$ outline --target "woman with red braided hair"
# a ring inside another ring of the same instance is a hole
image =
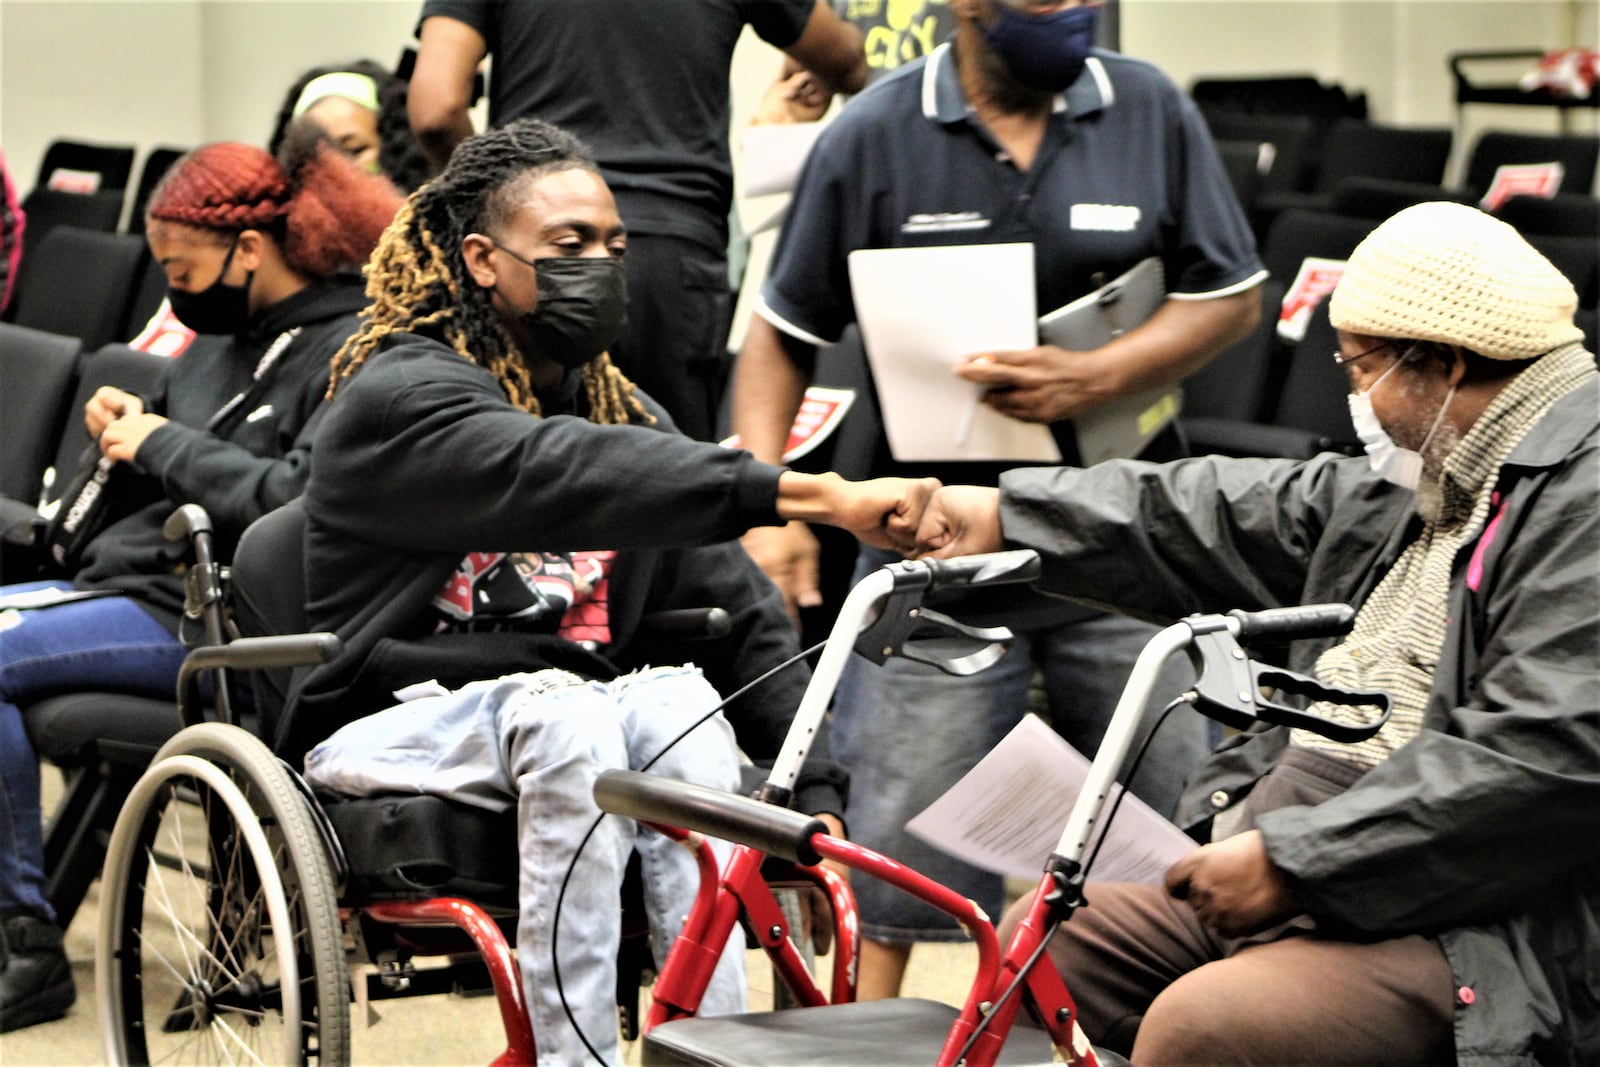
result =
[[[330,358],[355,330],[364,301],[357,273],[402,202],[390,184],[310,141],[282,166],[264,150],[236,142],[206,145],[177,162],[149,201],[146,233],[154,257],[165,269],[174,313],[205,337],[169,366],[150,398],[104,387],[87,404],[85,421],[103,456],[114,461],[115,509],[66,579],[0,588],[0,608],[10,594],[48,589],[118,592],[7,612],[0,636],[0,1032],[63,1015],[75,997],[71,973],[45,892],[38,769],[17,705],[52,690],[92,688],[168,697],[173,692],[184,649],[177,635],[183,601],[183,546],[166,542],[161,525],[178,504],[203,505],[213,520],[218,558],[227,561],[241,532],[252,520],[301,493],[308,475],[313,434],[320,420]]]

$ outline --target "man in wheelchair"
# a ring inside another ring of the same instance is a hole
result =
[[[1111,462],[1090,470],[1014,471],[997,489],[943,488],[918,528],[922,549],[947,554],[1026,546],[1042,553],[1048,590],[1172,618],[1197,610],[1344,601],[1360,607],[1348,638],[1295,644],[1288,666],[1338,687],[1388,690],[1395,711],[1374,739],[1347,747],[1284,728],[1256,728],[1226,741],[1187,789],[1179,820],[1207,844],[1169,870],[1165,887],[1091,883],[1085,907],[1059,928],[1051,948],[1091,1038],[1146,1063],[1593,1063],[1600,1059],[1600,515],[1600,378],[1573,322],[1573,286],[1509,226],[1471,207],[1433,202],[1409,208],[1380,225],[1354,252],[1329,308],[1352,389],[1350,409],[1370,457],[1321,456],[1306,462],[1201,458],[1163,466]]]
[[[495,809],[518,805],[521,861],[518,955],[541,1063],[613,1062],[618,1041],[611,1009],[620,915],[618,889],[629,852],[638,847],[659,962],[684,917],[698,873],[690,853],[617,817],[600,818],[590,794],[595,776],[607,767],[641,767],[729,790],[739,786],[734,740],[756,761],[776,755],[806,680],[803,667],[791,667],[710,716],[721,700],[796,655],[796,638],[777,593],[734,540],[749,527],[800,518],[839,525],[885,545],[891,521],[909,538],[910,496],[928,485],[894,480],[858,484],[790,472],[676,434],[663,411],[616,370],[606,355],[627,307],[621,261],[627,238],[610,193],[581,144],[558,128],[527,119],[464,141],[442,174],[410,197],[370,262],[366,321],[335,359],[329,413],[305,498],[308,622],[342,637],[344,654],[309,674],[272,740],[281,752],[307,752],[307,777],[319,788],[351,795],[424,791]],[[797,787],[794,805],[812,813],[841,812],[844,781],[818,737],[817,755]],[[665,635],[643,625],[648,613],[720,606],[731,622],[722,636]],[[704,1008],[731,1011],[743,1002],[742,945],[727,952]]]

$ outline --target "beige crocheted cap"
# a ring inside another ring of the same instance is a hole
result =
[[[1379,225],[1356,247],[1329,303],[1330,320],[1335,328],[1376,337],[1428,340],[1458,345],[1490,359],[1529,360],[1584,336],[1573,320],[1578,298],[1571,282],[1511,226],[1476,208],[1449,202],[1430,202],[1407,207]]]

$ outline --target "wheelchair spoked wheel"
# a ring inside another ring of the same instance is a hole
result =
[[[339,916],[328,862],[312,814],[289,774],[261,742],[237,727],[208,722],[182,731],[166,744],[134,787],[115,825],[105,863],[96,968],[102,1030],[110,1063],[346,1063],[349,1058],[349,994]]]

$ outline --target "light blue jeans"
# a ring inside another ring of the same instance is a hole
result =
[[[1086,756],[1094,755],[1136,658],[1158,627],[1123,616],[1062,608],[1022,589],[1008,595],[1019,607],[1012,617],[995,607],[1007,597],[986,597],[983,624],[1005,623],[1017,638],[999,662],[978,674],[959,679],[913,661],[893,657],[881,666],[853,656],[844,671],[835,701],[831,737],[835,754],[849,769],[852,778],[846,823],[852,840],[891,857],[977,902],[994,919],[1004,904],[1004,878],[957,859],[905,831],[905,824],[940,796],[989,752],[1027,714],[1030,683],[1036,667],[1042,675],[1049,719],[1056,732]],[[1210,749],[1209,721],[1187,708],[1178,708],[1155,735],[1129,788],[1158,812],[1170,816],[1188,774]],[[968,937],[952,917],[876,879],[853,879],[864,937],[891,944],[964,940]],[[1150,700],[1152,713],[1193,683],[1193,668],[1181,658],[1168,661]],[[867,550],[858,563],[856,581],[880,564],[881,554]],[[936,604],[940,610],[961,620],[960,607]]]
[[[47,900],[43,854],[39,767],[19,707],[48,694],[81,690],[101,690],[175,699],[176,680],[185,652],[179,640],[133,599],[117,596],[70,602],[42,608],[0,613],[0,913],[27,912],[54,922],[54,912]],[[45,588],[71,589],[67,582],[35,582],[0,587],[0,595]]]
[[[616,959],[621,935],[620,886],[631,850],[639,851],[653,951],[659,965],[680,930],[697,886],[698,871],[690,851],[631,820],[607,815],[578,855],[579,842],[600,813],[592,798],[593,782],[607,768],[639,768],[721,699],[695,667],[649,668],[606,683],[555,670],[512,675],[398,705],[346,726],[311,751],[306,760],[306,778],[318,789],[350,796],[424,792],[497,811],[517,804],[520,859],[518,958],[541,1065],[583,1064],[589,1058],[563,1009],[552,966],[555,906],[565,877],[572,871],[560,909],[559,970],[565,999],[584,1035],[609,1064],[617,1061],[618,1041],[615,1010]],[[740,778],[733,732],[720,712],[689,734],[651,767],[651,772],[724,790],[738,790]],[[721,960],[701,1007],[702,1015],[740,1011],[746,1006],[743,938],[735,938]]]

